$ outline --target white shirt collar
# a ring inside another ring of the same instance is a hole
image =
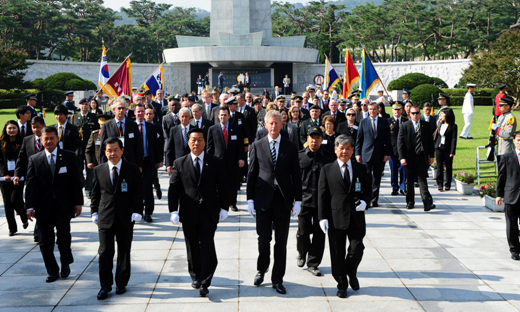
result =
[[[279,133],[278,137],[276,139],[272,139],[270,135],[268,133],[268,141],[270,145],[273,142],[271,141],[275,141],[278,143],[276,144],[280,144],[281,137]]]
[[[518,156],[520,154],[520,150],[519,150],[515,148],[516,155]]]
[[[56,159],[58,147],[56,147],[52,152],[48,152],[45,148],[45,153],[47,158],[49,158],[51,153],[52,154],[53,154],[55,159]]]
[[[113,167],[116,167],[118,170],[119,175],[121,171],[122,159],[120,159],[118,163],[114,165],[109,161],[108,160],[109,172],[112,173],[113,169]]]
[[[337,159],[338,165],[339,163],[340,168],[345,164],[347,164],[347,168],[352,168],[351,162],[350,158],[346,163],[343,162],[339,159]],[[350,169],[349,170],[350,172]]]
[[[194,154],[190,152],[191,158],[192,158],[192,162],[194,162],[196,157],[197,157],[200,159],[198,160],[203,162],[204,156],[204,151],[202,151],[202,153],[198,156],[197,156]]]

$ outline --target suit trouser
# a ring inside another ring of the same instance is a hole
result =
[[[85,189],[85,191],[89,193],[92,191],[93,185],[93,169],[88,169],[86,159],[84,153],[78,156],[79,167],[80,173],[81,184]],[[84,177],[83,173],[83,169],[85,169],[86,177]]]
[[[271,207],[267,211],[256,210],[256,228],[258,236],[258,245],[259,255],[257,261],[257,270],[265,273],[269,267],[270,259],[270,243],[272,239],[272,232],[274,227],[275,234],[274,257],[274,264],[271,279],[273,284],[282,283],[286,268],[287,241],[288,237],[290,220],[290,210],[284,206],[285,202],[279,189],[277,187],[274,191]]]
[[[472,122],[473,113],[469,114],[463,114],[464,118],[465,125],[464,126],[461,133],[460,132],[460,136],[466,138],[471,136],[470,133]]]
[[[416,177],[419,184],[420,192],[422,200],[424,205],[431,205],[433,202],[432,198],[428,190],[428,187],[426,179],[428,166],[426,161],[427,161],[423,153],[419,155],[412,156],[412,159],[406,159],[407,163],[405,167],[406,181],[407,189],[406,198],[406,202],[414,204],[415,202],[415,196],[414,179],[411,177]]]
[[[330,226],[328,230],[329,240],[329,246],[331,257],[331,273],[338,284],[337,288],[346,290],[348,286],[348,278],[356,277],[357,273],[357,269],[362,259],[364,247],[364,245],[362,241],[367,229],[361,229],[356,226],[353,216],[351,216],[349,226],[347,230],[343,230],[335,229],[332,220],[328,220]],[[348,252],[347,254],[346,245],[347,237],[349,241]]]
[[[202,287],[209,287],[214,273],[217,267],[218,263],[214,241],[214,237],[217,226],[205,211],[205,207],[199,207],[201,212],[199,218],[198,223],[191,224],[183,223],[182,225],[187,252],[188,264],[188,271],[193,281],[199,281]]]
[[[99,256],[99,275],[101,288],[110,288],[113,284],[113,260],[115,252],[114,239],[115,236],[117,243],[117,252],[118,250],[116,269],[115,280],[117,287],[126,287],[130,278],[131,270],[130,255],[133,236],[133,222],[131,226],[123,226],[120,222],[117,216],[114,217],[114,222],[110,228],[99,228],[98,230],[100,245],[98,250]]]
[[[450,157],[449,151],[445,150],[436,150],[436,156],[437,164],[436,177],[437,186],[440,187],[444,186],[448,188],[451,187],[453,167],[453,157]],[[446,167],[446,181],[444,181],[444,167]]]
[[[505,204],[506,231],[508,243],[510,248],[510,252],[520,252],[519,231],[519,220],[520,204],[520,200],[513,204]]]
[[[46,269],[49,275],[55,275],[59,273],[59,268],[54,253],[55,239],[60,255],[60,259],[62,266],[67,265],[74,262],[71,247],[70,218],[61,216],[60,214],[53,211],[45,222],[37,220],[40,250],[42,254]],[[56,228],[56,237],[55,237],[54,228]]]
[[[307,267],[318,267],[322,261],[325,244],[325,235],[319,225],[318,213],[317,208],[311,208],[302,206],[302,210],[298,216],[298,229],[296,235],[297,245],[297,249],[300,255],[304,260],[307,255]],[[312,234],[312,242],[310,237]]]
[[[226,168],[226,174],[228,178],[229,183],[227,184],[231,187],[228,187],[229,197],[229,204],[232,206],[236,206],[237,200],[237,194],[241,184],[241,181],[238,176],[239,169],[236,164],[232,164],[225,163]],[[238,187],[232,187],[232,186],[237,184],[238,182]],[[234,168],[229,168],[229,167],[234,165],[236,167]]]
[[[389,160],[389,164],[391,172],[391,183],[392,189],[393,191],[402,190],[404,191],[406,188],[405,181],[405,172],[404,168],[400,163],[399,157],[397,156],[391,156]]]
[[[16,186],[11,182],[0,182],[0,188],[4,204],[5,214],[8,224],[9,231],[12,233],[17,233],[17,225],[15,216],[15,212],[19,214],[22,223],[26,223],[28,219],[24,206],[23,197],[23,184]]]
[[[384,169],[384,161],[381,159],[375,160],[373,159],[369,161],[363,163],[366,165],[367,171],[368,174],[371,180],[372,188],[372,197],[371,201],[373,202],[377,202],[379,197],[379,192],[382,174],[382,172]]]
[[[152,215],[154,211],[154,201],[153,188],[154,184],[157,174],[157,170],[154,163],[149,157],[145,157],[143,161],[142,176],[143,174],[143,199],[145,210],[145,214]]]

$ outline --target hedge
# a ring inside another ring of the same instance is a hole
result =
[[[420,85],[427,84],[434,85],[440,88],[447,88],[447,85],[441,78],[431,77],[421,73],[410,73],[402,76],[392,81],[388,86],[388,90],[401,90],[405,88],[411,90],[416,87]]]
[[[494,99],[489,96],[474,96],[474,105],[483,106],[489,105],[492,106],[494,102]],[[464,96],[452,96],[454,97],[450,97],[450,106],[463,106]]]
[[[475,97],[481,96],[484,97],[492,97],[494,98],[498,92],[495,93],[494,91],[499,89],[487,88],[476,88],[472,95]],[[442,92],[450,96],[450,97],[455,96],[460,96],[464,97],[467,92],[467,88],[456,88],[452,89],[442,89]]]
[[[43,84],[39,79],[34,80],[32,84],[37,86],[41,85],[40,89],[50,89],[67,90],[65,91],[74,90],[95,90],[97,89],[96,85],[92,82],[88,80],[83,79],[75,74],[71,73],[58,73],[48,77],[43,80]]]
[[[422,107],[424,103],[429,102],[431,103],[433,98],[434,103],[435,103],[439,93],[441,92],[441,89],[440,89],[434,85],[430,84],[423,84],[416,87],[411,90],[411,95],[410,97],[414,104],[415,105]]]

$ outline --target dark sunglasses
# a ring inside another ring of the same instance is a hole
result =
[[[412,115],[416,115],[420,114],[420,112],[411,112]]]
[[[363,104],[360,106],[368,106],[368,104]]]
[[[357,114],[350,113],[348,114],[346,115],[348,116],[354,116]]]

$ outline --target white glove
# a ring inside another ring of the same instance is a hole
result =
[[[366,206],[367,206],[365,201],[361,200],[360,199],[360,203],[358,206],[357,205],[355,210],[359,212],[364,211],[366,210]]]
[[[177,211],[175,211],[171,213],[170,220],[174,225],[179,225],[180,221],[179,215]]]
[[[227,220],[228,215],[228,211],[227,211],[223,209],[221,209],[219,215],[219,220],[220,222],[225,220],[226,218]]]
[[[92,218],[92,222],[96,224],[97,224],[98,220],[98,213],[96,212],[94,212],[91,217]]]
[[[292,211],[292,217],[294,217],[298,215],[300,213],[301,209],[301,201],[295,201]]]
[[[319,223],[320,227],[325,234],[326,234],[327,230],[329,227],[328,221],[327,219],[323,219],[319,221]]]
[[[492,126],[492,130],[497,130],[495,129],[499,128],[497,124],[492,124],[491,128]]]
[[[247,207],[248,212],[252,217],[256,218],[256,212],[254,206],[254,200],[249,200],[247,201],[248,205],[248,209]]]
[[[138,213],[133,213],[131,219],[131,221],[136,222],[138,222],[142,220],[142,215]]]

